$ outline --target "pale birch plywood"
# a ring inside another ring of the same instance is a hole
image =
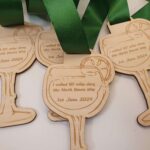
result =
[[[143,113],[138,117],[138,121],[141,125],[146,126],[150,126],[150,77],[148,73],[148,71],[150,68],[150,22],[146,20],[140,19],[131,19],[131,21],[111,26],[109,24],[109,28],[111,32],[111,35],[105,37],[100,40],[100,45],[102,53],[109,57],[112,61],[115,67],[115,71],[122,73],[135,76],[145,96],[146,102],[147,102],[148,110]]]
[[[26,26],[21,26],[10,28],[6,28],[0,27],[0,74],[2,81],[2,99],[0,105],[0,127],[5,127],[24,124],[31,122],[36,116],[36,112],[32,109],[27,108],[23,108],[16,106],[16,102],[15,102],[17,95],[16,97],[15,88],[15,82],[16,74],[24,71],[30,67],[34,61],[35,59],[35,39],[38,33],[42,30],[40,27],[32,25],[24,25]]]
[[[50,66],[47,71],[44,80],[43,91],[44,101],[48,108],[63,118],[69,121],[70,125],[71,143],[71,150],[87,150],[87,147],[85,143],[84,137],[84,133],[85,119],[93,117],[101,111],[105,104],[109,94],[109,83],[113,80],[114,74],[114,68],[110,60],[103,56],[96,54],[98,55],[93,55],[82,58],[80,62],[79,58],[75,60],[75,63],[72,59],[68,59],[67,63],[61,65]],[[67,56],[66,54],[65,60],[67,60]]]

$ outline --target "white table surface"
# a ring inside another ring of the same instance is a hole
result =
[[[86,142],[88,146],[89,150],[132,150],[150,150],[150,128],[144,128],[139,125],[136,120],[138,115],[142,112],[146,110],[146,103],[143,95],[139,86],[135,78],[126,75],[116,74],[115,79],[111,86],[110,91],[110,96],[102,112],[97,116],[87,121],[86,128]],[[37,111],[38,115],[36,119],[32,123],[25,125],[0,129],[0,150],[70,150],[70,145],[69,126],[67,122],[53,122],[48,120],[47,116],[48,108],[44,105],[42,97],[42,84],[44,75],[46,68],[36,61],[31,68],[27,71],[17,76],[16,85],[16,91],[18,96],[17,103],[21,106],[32,107]],[[129,0],[130,10],[131,14],[132,14],[146,4],[146,0]],[[42,25],[46,28],[50,27],[48,23],[36,17],[27,16],[25,10],[25,17],[26,21],[33,22]],[[84,8],[89,0],[82,0],[82,4],[81,4],[79,9],[81,15],[84,11]],[[108,31],[105,24],[101,32],[100,36],[106,35]],[[96,49],[98,49],[96,44]]]

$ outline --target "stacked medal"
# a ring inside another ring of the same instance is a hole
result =
[[[34,149],[41,150],[55,149],[58,150],[82,150],[117,149],[130,150],[134,149],[139,150],[149,150],[150,145],[148,140],[150,136],[150,73],[149,75],[150,66],[150,3],[143,0],[143,6],[139,6],[137,0],[137,9],[134,8],[135,12],[131,14],[130,6],[136,3],[125,0],[104,0],[100,1],[96,0],[92,0],[83,2],[79,0],[66,0],[62,1],[58,0],[27,0],[23,1],[17,0],[6,0],[0,2],[0,69],[1,89],[0,112],[0,147],[4,150]],[[99,31],[104,31],[104,26],[108,28],[104,35]]]

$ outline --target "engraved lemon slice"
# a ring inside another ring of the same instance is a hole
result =
[[[143,19],[142,20],[140,19],[135,19],[137,20],[132,20],[131,23],[130,22],[126,29],[127,33],[137,32],[138,31],[142,31],[149,40],[150,40],[150,22]]]
[[[101,77],[102,81],[107,82],[108,82],[112,80],[112,78],[111,78],[113,73],[112,70],[113,66],[109,59],[105,57],[97,56],[91,56],[93,57],[88,57],[84,59],[83,60],[80,65],[81,69],[83,69],[83,73],[90,75],[97,73],[99,73]],[[86,68],[93,68],[93,67],[97,68],[97,70],[93,69],[93,70],[90,69],[88,70],[82,68]],[[87,72],[84,72],[85,71]]]

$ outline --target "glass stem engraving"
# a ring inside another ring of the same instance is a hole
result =
[[[82,116],[71,116],[69,120],[71,132],[72,133],[71,136],[71,150],[87,150],[87,148],[85,143],[84,134],[85,122],[85,118]]]
[[[0,112],[2,115],[2,113],[7,115],[8,116],[12,115],[13,113],[13,108],[17,106],[15,106],[15,102],[16,96],[14,87],[15,81],[15,73],[4,73],[1,75],[2,79],[2,99],[0,107],[1,105],[2,109],[0,109],[3,112]]]
[[[147,70],[141,70],[143,71],[136,72],[136,74],[135,75],[138,80],[139,83],[142,89],[146,99],[149,110],[150,108],[150,78]]]

